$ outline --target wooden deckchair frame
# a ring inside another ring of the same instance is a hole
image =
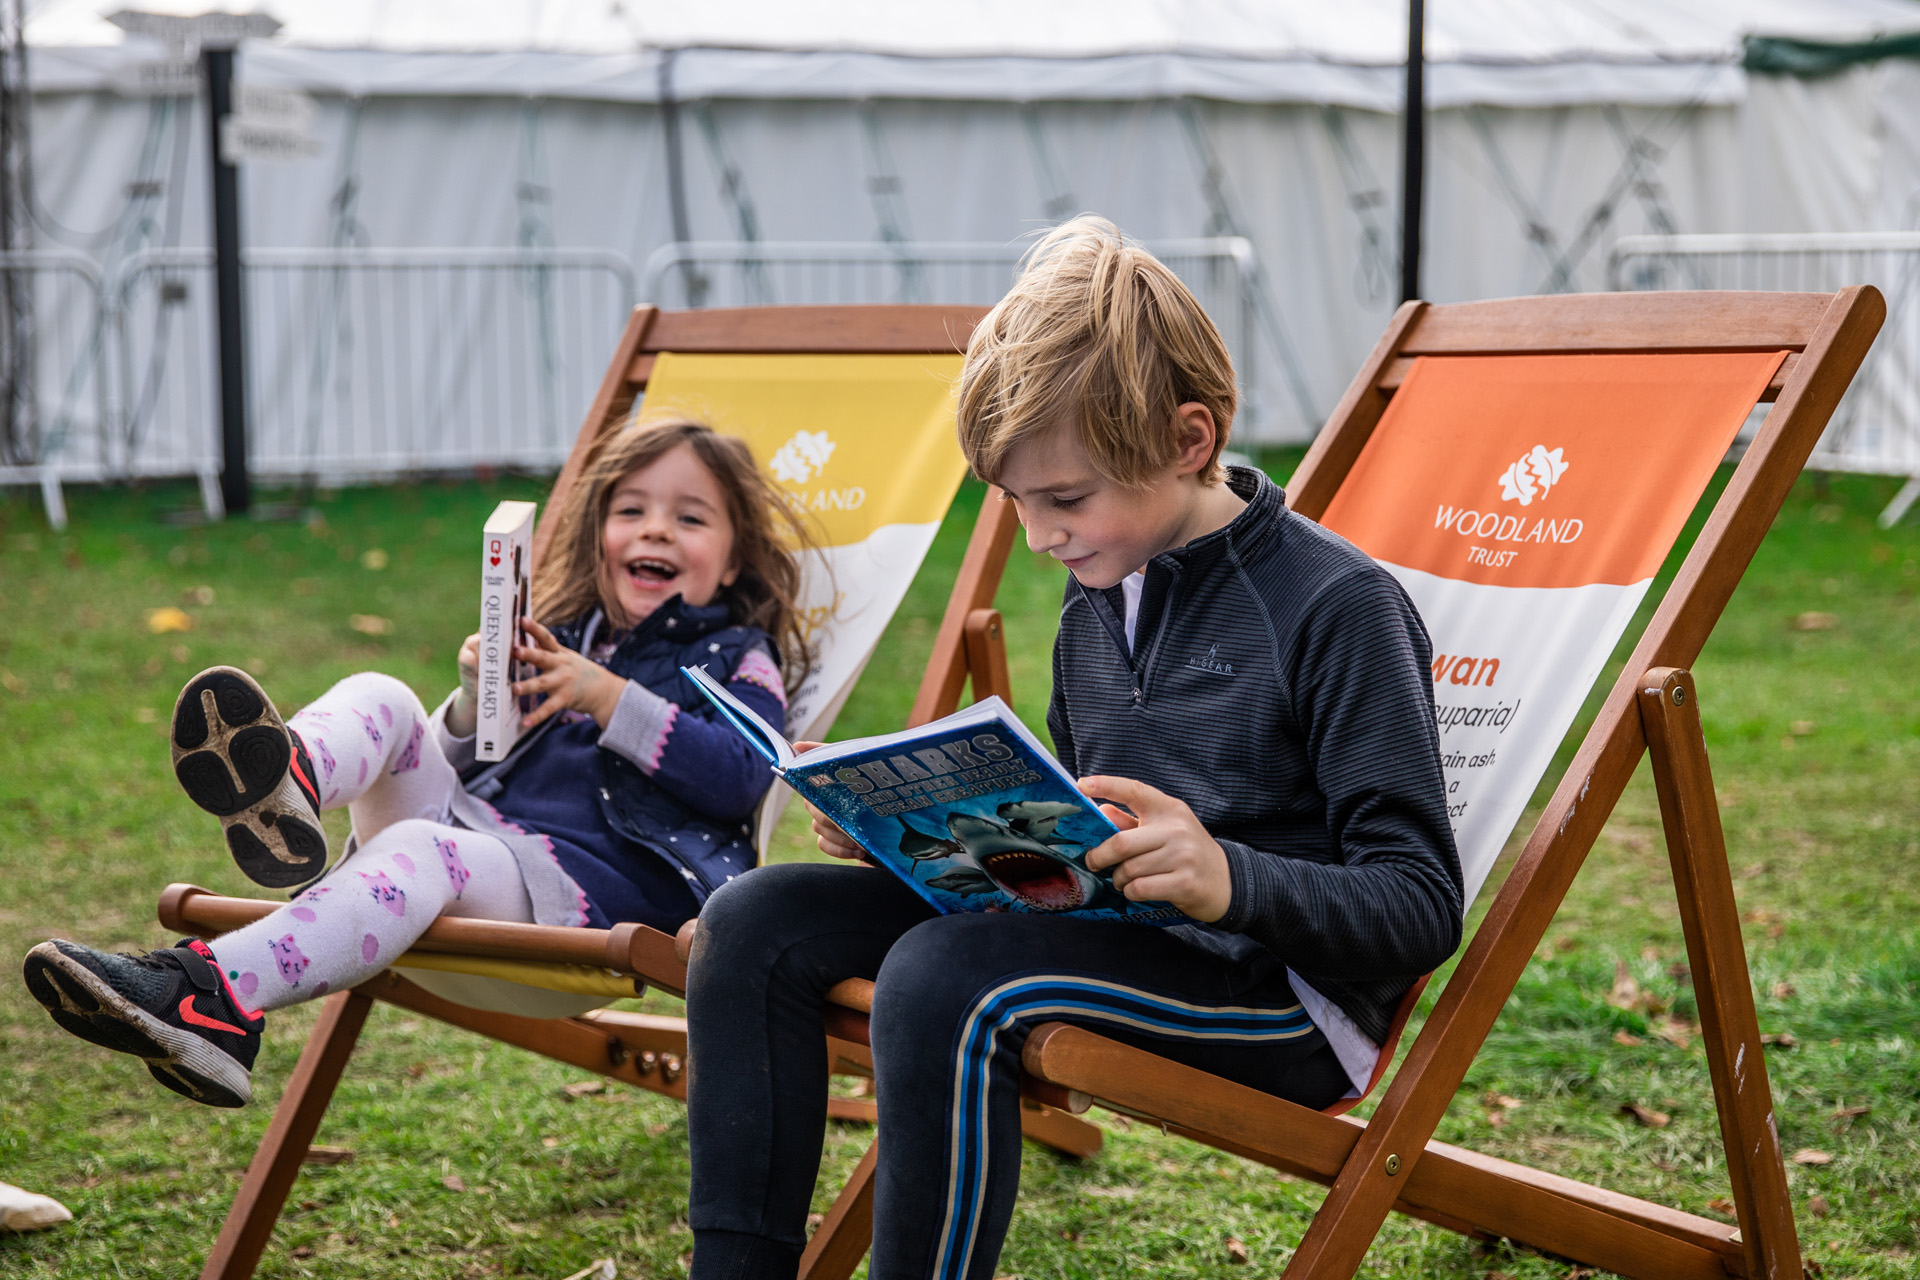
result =
[[[620,1081],[684,1100],[686,1040],[684,1019],[606,1010],[558,1020],[485,1012],[442,999],[390,969],[366,984],[328,996],[201,1274],[204,1280],[244,1280],[258,1263],[375,999],[381,1000]],[[676,312],[641,305],[632,313],[534,537],[536,561],[552,534],[551,516],[591,462],[606,434],[624,422],[663,353],[816,354],[951,354],[960,352],[984,308],[931,306],[778,307]],[[975,696],[1011,696],[1000,615],[992,606],[1017,526],[1012,506],[988,497],[975,524],[908,722],[920,724],[955,710],[970,679]],[[597,930],[447,918],[431,924],[414,951],[611,971],[676,995],[685,993],[685,968],[671,937],[635,923]],[[179,883],[162,893],[160,923],[177,932],[212,937],[250,923],[282,904],[216,895]],[[1035,1103],[1022,1112],[1027,1135],[1071,1154],[1089,1155],[1101,1145],[1098,1128]],[[864,1036],[857,1042],[831,1041],[828,1050],[838,1071],[871,1075]],[[872,1101],[830,1099],[830,1114],[842,1119],[872,1120]]]
[[[1695,660],[1875,337],[1886,313],[1879,291],[1859,286],[1835,294],[1647,293],[1541,297],[1441,306],[1409,301],[1398,310],[1288,486],[1292,509],[1317,520],[1347,476],[1415,358],[1465,355],[1789,351],[1761,399],[1775,402],[1638,644],[1372,1118],[1365,1122],[1307,1109],[1064,1023],[1037,1027],[1024,1048],[1025,1095],[1076,1112],[1098,1103],[1161,1123],[1167,1130],[1332,1187],[1284,1274],[1317,1280],[1351,1277],[1391,1210],[1476,1236],[1505,1238],[1643,1280],[1723,1280],[1726,1275],[1800,1280],[1802,1265],[1722,831],[1689,667]],[[1641,757],[1650,752],[1738,1221],[1738,1228],[1430,1139]],[[845,1280],[871,1243],[871,1150],[808,1249],[807,1280]],[[848,981],[830,993],[829,1035],[864,1043],[872,984]],[[1400,1027],[1381,1056],[1391,1058]]]

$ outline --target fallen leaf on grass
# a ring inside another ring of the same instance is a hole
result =
[[[586,1080],[570,1083],[562,1087],[562,1093],[569,1099],[574,1099],[603,1092],[605,1088],[604,1082],[599,1080]]]
[[[147,611],[145,619],[149,633],[156,634],[186,632],[192,630],[193,620],[184,610],[174,606],[165,606]]]
[[[356,1153],[351,1149],[335,1146],[311,1145],[303,1158],[303,1163],[317,1165],[338,1165],[352,1161]]]
[[[1229,1235],[1225,1241],[1225,1245],[1229,1258],[1229,1262],[1234,1265],[1246,1265],[1250,1260],[1246,1244],[1236,1236]]]
[[[1797,1038],[1790,1032],[1764,1033],[1761,1038],[1762,1045],[1772,1046],[1789,1049],[1797,1047],[1798,1043]]]
[[[1712,1211],[1730,1217],[1737,1217],[1737,1207],[1733,1201],[1724,1197],[1717,1197],[1707,1202],[1707,1208]]]
[[[1850,1129],[1853,1120],[1869,1114],[1872,1108],[1867,1104],[1850,1107],[1836,1107],[1832,1113],[1833,1128],[1837,1132],[1843,1133]]]
[[[1633,1010],[1640,1001],[1640,990],[1625,961],[1621,960],[1616,963],[1615,980],[1607,1001],[1611,1006],[1624,1010]]]
[[[1833,613],[1820,611],[1807,611],[1796,615],[1790,624],[1795,631],[1816,631],[1832,629],[1837,625],[1837,617]]]
[[[456,1174],[450,1174],[441,1179],[442,1185],[449,1190],[456,1192],[465,1192],[467,1187],[463,1180]]]
[[[349,626],[354,631],[371,636],[380,636],[389,634],[392,630],[392,624],[389,619],[376,615],[354,614],[349,617]]]
[[[1793,737],[1803,737],[1810,736],[1816,732],[1817,727],[1816,723],[1810,720],[1795,720],[1790,723],[1789,731]]]
[[[1627,1115],[1645,1128],[1664,1128],[1670,1123],[1671,1117],[1666,1113],[1656,1111],[1636,1103],[1625,1103],[1620,1108],[1621,1113]]]
[[[1783,1001],[1790,999],[1796,994],[1796,987],[1790,982],[1775,982],[1770,989],[1770,995],[1774,1000]]]
[[[10,693],[18,695],[24,692],[26,688],[25,682],[11,671],[0,669],[0,684]]]
[[[1490,1126],[1497,1128],[1503,1128],[1507,1122],[1507,1117],[1504,1112],[1495,1110],[1486,1112],[1486,1119]]]
[[[1816,1149],[1804,1148],[1795,1152],[1792,1157],[1792,1161],[1796,1164],[1804,1166],[1824,1166],[1833,1163],[1833,1156],[1829,1153]]]
[[[1678,1048],[1684,1050],[1689,1048],[1692,1037],[1698,1030],[1691,1024],[1679,1019],[1668,1017],[1651,1027],[1655,1033]]]
[[[385,550],[378,548],[371,548],[360,555],[360,563],[366,569],[376,571],[384,570],[389,565],[389,555]]]
[[[557,1136],[548,1135],[541,1138],[542,1148],[551,1149],[558,1147],[561,1141]]]
[[[314,1252],[312,1247],[303,1245],[296,1247],[290,1251],[293,1258],[300,1259],[305,1259],[313,1256]]]
[[[1816,1194],[1808,1198],[1807,1206],[1808,1211],[1813,1217],[1826,1218],[1831,1212],[1830,1204],[1824,1196]]]
[[[1638,1047],[1644,1043],[1642,1038],[1626,1030],[1622,1029],[1616,1031],[1613,1037],[1614,1042],[1625,1047]]]
[[[568,1276],[564,1280],[616,1280],[617,1271],[611,1258],[602,1258],[594,1261],[585,1268]]]

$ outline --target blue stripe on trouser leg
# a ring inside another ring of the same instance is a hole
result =
[[[991,1151],[988,1117],[989,1066],[1001,1037],[1017,1027],[1023,1031],[1049,1019],[1108,1026],[1159,1038],[1188,1041],[1257,1044],[1300,1039],[1315,1034],[1316,1029],[1297,1003],[1278,1009],[1198,1004],[1077,974],[1029,974],[1013,978],[978,994],[956,1035],[948,1119],[949,1145],[945,1209],[930,1273],[944,1280],[963,1280],[973,1259]]]

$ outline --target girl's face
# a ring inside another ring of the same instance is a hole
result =
[[[649,464],[627,474],[616,483],[609,504],[602,545],[606,595],[617,602],[624,618],[613,621],[630,628],[676,594],[691,606],[706,605],[738,576],[733,556],[733,532],[723,486],[687,444],[679,444]]]

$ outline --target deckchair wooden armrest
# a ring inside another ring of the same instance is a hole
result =
[[[607,930],[443,917],[433,922],[414,944],[415,951],[599,967],[637,976],[650,985],[677,995],[685,994],[686,968],[676,955],[673,936],[643,925],[625,922]],[[157,914],[163,927],[185,934],[215,936],[250,924],[285,904],[271,901],[220,896],[190,884],[174,883],[162,893]]]

